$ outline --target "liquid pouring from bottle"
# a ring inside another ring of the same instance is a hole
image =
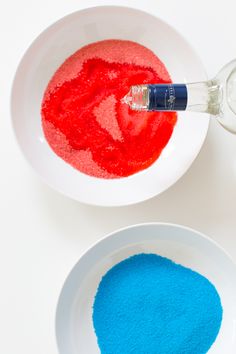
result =
[[[199,82],[183,84],[150,84],[132,86],[127,94],[122,100],[122,102],[128,104],[132,110],[157,111],[192,111],[206,113],[210,114],[217,119],[222,126],[229,131],[236,134],[236,60],[233,60],[225,66],[223,68],[214,79],[203,82]]]

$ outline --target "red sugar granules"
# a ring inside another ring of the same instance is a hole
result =
[[[41,113],[44,133],[49,144],[57,155],[80,171],[89,175],[102,178],[115,178],[129,176],[150,166],[158,157],[170,139],[177,117],[176,113],[170,112],[139,112],[133,111],[126,105],[120,102],[132,85],[141,84],[164,83],[171,82],[169,75],[163,63],[148,49],[134,42],[121,40],[106,40],[99,42],[93,43],[82,48],[67,59],[56,72],[49,83],[43,98]]]

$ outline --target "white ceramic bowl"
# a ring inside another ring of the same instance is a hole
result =
[[[66,163],[53,152],[45,140],[41,125],[40,109],[43,93],[52,75],[65,59],[81,47],[92,42],[105,39],[128,39],[144,45],[154,51],[165,64],[174,82],[188,82],[207,79],[203,66],[196,54],[187,42],[171,27],[159,19],[141,11],[124,7],[106,6],[86,9],[72,14],[55,23],[43,32],[33,43],[24,56],[17,70],[12,90],[12,118],[14,130],[19,144],[29,163],[45,182],[58,191],[72,198],[85,203],[105,206],[126,205],[142,201],[152,197],[162,192],[175,183],[187,170],[198,154],[207,133],[209,120],[207,116],[203,117],[193,113],[185,113],[179,114],[179,119],[173,135],[160,157],[151,167],[130,177],[112,180],[108,180],[91,177],[79,172]]]
[[[208,353],[215,354],[225,353],[230,354],[236,354],[236,268],[234,263],[221,248],[207,237],[189,228],[171,224],[152,223],[133,226],[114,232],[97,243],[82,256],[69,275],[64,285],[58,302],[56,318],[56,332],[59,354],[74,354],[83,353],[96,354],[100,353],[93,328],[92,317],[92,307],[97,288],[102,276],[118,262],[132,255],[140,253],[155,253],[167,257],[200,273],[208,278],[216,287],[220,295],[224,311],[222,325],[218,337]]]

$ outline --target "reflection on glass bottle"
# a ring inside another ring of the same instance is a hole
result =
[[[134,110],[157,111],[179,111],[183,110],[208,113],[215,117],[224,128],[231,132],[236,134],[236,60],[233,60],[223,68],[215,78],[209,81],[184,84],[164,84],[140,85],[132,86],[127,94],[122,100],[122,102],[128,104],[130,108]]]

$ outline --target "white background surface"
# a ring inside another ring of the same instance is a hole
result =
[[[68,199],[50,189],[40,181],[26,163],[14,139],[10,123],[9,102],[10,87],[16,67],[21,57],[33,39],[48,25],[67,14],[81,8],[102,4],[120,4],[132,6],[145,10],[160,17],[172,25],[188,39],[200,56],[210,77],[214,75],[225,63],[236,57],[235,23],[236,5],[235,0],[200,0],[196,1],[182,0],[109,1],[47,0],[35,1],[25,0],[1,2],[0,17],[1,54],[0,77],[0,115],[1,119],[0,136],[1,169],[0,186],[0,206],[1,210],[0,229],[0,354],[57,354],[54,331],[54,316],[57,299],[64,279],[81,254],[95,241],[114,229],[134,223],[152,221],[160,221],[180,223],[194,228],[209,235],[228,251],[236,262],[236,137],[226,132],[215,122],[211,123],[209,133],[203,148],[193,166],[181,180],[166,192],[154,199],[134,206],[119,208],[110,208],[89,207]]]

